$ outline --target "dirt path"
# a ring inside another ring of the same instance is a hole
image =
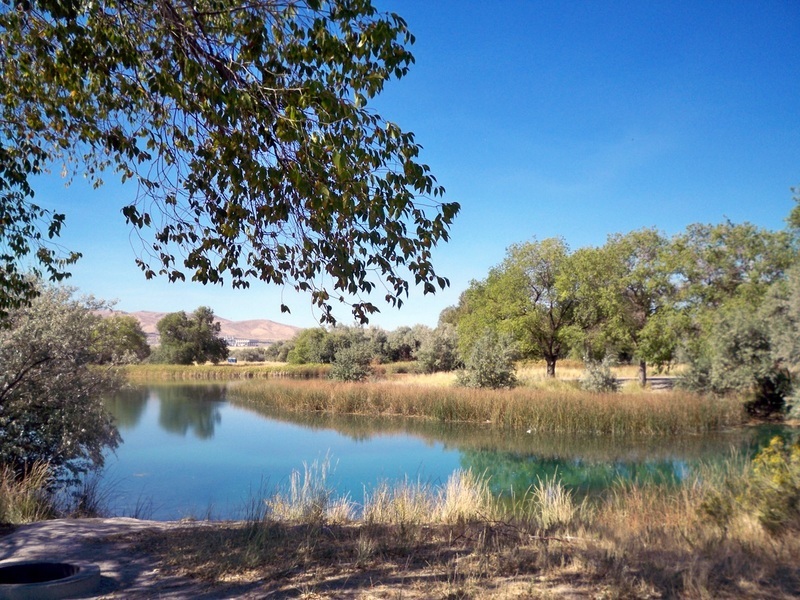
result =
[[[139,550],[133,552],[135,533],[150,529],[164,530],[177,527],[187,527],[187,523],[144,521],[126,518],[102,519],[59,519],[18,526],[9,532],[0,533],[0,566],[12,561],[31,560],[44,560],[66,562],[74,561],[95,564],[101,568],[101,582],[95,594],[83,598],[123,598],[127,599],[152,598],[238,598],[259,597],[245,586],[215,586],[211,589],[208,583],[188,578],[169,575],[160,569],[158,560]],[[191,526],[208,527],[208,523],[198,522]]]
[[[578,600],[598,597],[596,584],[570,568],[564,577],[542,578],[535,567],[530,574],[520,565],[521,573],[470,578],[459,573],[462,558],[469,561],[468,535],[459,541],[465,548],[456,548],[453,541],[431,539],[420,543],[418,561],[411,554],[398,562],[392,558],[380,559],[361,569],[352,568],[353,549],[348,547],[344,535],[346,528],[318,540],[318,555],[307,565],[293,564],[292,568],[276,572],[274,566],[282,566],[287,556],[291,563],[292,547],[296,541],[289,533],[279,536],[273,549],[272,564],[268,562],[265,572],[242,578],[223,578],[202,581],[185,573],[208,573],[202,566],[195,547],[223,552],[234,552],[239,540],[230,524],[199,522],[160,522],[121,518],[103,519],[63,519],[39,522],[0,531],[0,566],[13,561],[40,560],[87,563],[99,566],[102,580],[95,591],[80,598],[113,599],[225,599],[286,598],[354,600],[386,600],[390,599],[423,600],[430,598],[560,598]],[[164,556],[166,552],[181,552],[183,556]],[[442,566],[446,562],[453,571],[445,573]],[[359,538],[357,529],[351,536],[355,544]],[[188,562],[192,568],[181,568],[180,564]]]

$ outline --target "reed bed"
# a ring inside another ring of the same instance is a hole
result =
[[[679,391],[631,394],[596,394],[570,389],[553,391],[524,388],[500,391],[459,388],[406,386],[389,383],[346,384],[327,381],[297,381],[272,380],[247,382],[231,387],[229,397],[234,401],[298,412],[431,418],[443,422],[465,422],[482,423],[504,430],[619,436],[640,435],[668,435],[709,432],[744,424],[745,416],[741,401],[734,399],[722,399]]]
[[[169,381],[221,381],[259,379],[314,379],[327,378],[331,366],[318,364],[306,365],[295,365],[276,363],[249,364],[195,365],[143,364],[125,366],[122,371],[130,383],[145,383]]]

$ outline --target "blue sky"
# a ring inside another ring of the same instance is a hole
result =
[[[447,191],[447,199],[463,205],[450,241],[435,250],[435,266],[451,280],[451,288],[430,297],[413,291],[402,310],[384,306],[371,322],[387,329],[419,323],[435,326],[440,310],[457,302],[460,292],[502,260],[509,244],[562,235],[572,248],[603,244],[608,234],[655,226],[672,235],[694,222],[747,221],[768,229],[780,229],[793,205],[791,188],[800,183],[800,5],[795,0],[750,2],[619,2],[423,0],[378,0],[377,7],[403,15],[417,39],[412,49],[417,61],[406,78],[390,84],[372,106],[385,118],[415,133],[424,150],[422,157]],[[318,317],[306,296],[256,282],[248,291],[145,280],[133,261],[136,243],[119,210],[135,193],[134,186],[119,186],[109,172],[106,186],[94,191],[79,180],[66,190],[56,175],[37,183],[37,202],[67,212],[64,246],[84,252],[70,283],[85,293],[117,300],[121,310],[187,311],[205,304],[229,320],[265,318],[303,327],[314,326]],[[351,323],[348,307],[340,306],[336,313],[342,322]],[[279,313],[281,301],[292,307],[291,316]]]

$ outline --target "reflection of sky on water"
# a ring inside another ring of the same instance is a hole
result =
[[[748,455],[779,430],[746,430],[710,436],[693,436],[685,438],[628,440],[535,435],[493,430],[485,426],[444,424],[417,419],[337,417],[328,415],[296,415],[235,405],[225,400],[225,388],[218,385],[175,385],[127,390],[107,403],[116,418],[124,441],[115,454],[108,457],[105,478],[111,490],[112,512],[123,515],[134,514],[137,505],[152,503],[153,512],[142,515],[164,520],[188,516],[226,518],[241,517],[249,501],[287,484],[292,471],[330,457],[333,469],[328,483],[357,503],[363,501],[364,493],[381,480],[417,479],[434,484],[443,483],[456,468],[468,468],[489,478],[492,489],[499,493],[523,493],[539,480],[555,477],[580,494],[600,492],[619,479],[646,481],[673,482],[689,477],[695,464],[724,459],[735,448]]]

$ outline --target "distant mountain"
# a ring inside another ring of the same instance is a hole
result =
[[[301,328],[283,324],[264,319],[239,321],[232,321],[217,316],[215,320],[220,323],[221,328],[220,332],[223,337],[241,340],[249,340],[260,345],[264,345],[293,338]],[[158,336],[156,325],[168,312],[139,311],[128,313],[120,311],[112,311],[107,314],[127,314],[137,319],[151,344],[157,340]]]

